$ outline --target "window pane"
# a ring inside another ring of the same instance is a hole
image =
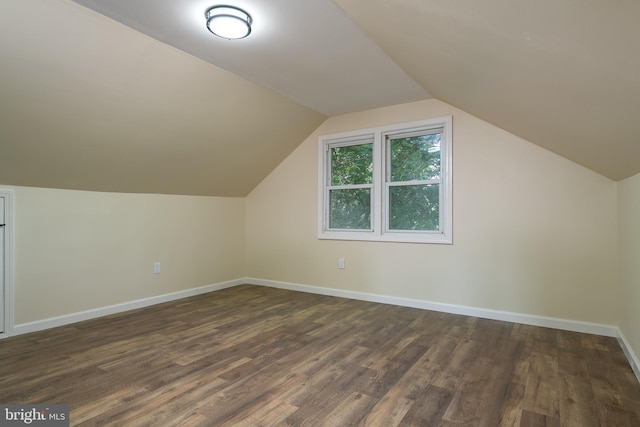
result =
[[[332,229],[362,229],[371,230],[371,189],[365,188],[363,189],[352,189],[330,190],[330,214],[329,227]]]
[[[389,226],[390,230],[416,230],[439,231],[439,184],[433,184],[431,185],[393,186],[389,188],[390,210]]]
[[[331,148],[331,185],[342,185],[369,184],[373,182],[373,144],[362,144],[358,145],[354,145]]]
[[[440,179],[440,149],[441,133],[431,133],[425,135],[390,139],[390,152],[391,156],[390,181],[395,182],[418,180]]]

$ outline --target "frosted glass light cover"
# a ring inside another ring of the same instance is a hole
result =
[[[231,6],[214,6],[206,11],[205,15],[207,19],[207,28],[215,35],[227,39],[239,39],[247,37],[251,32],[251,28],[252,18],[248,13],[241,9]]]

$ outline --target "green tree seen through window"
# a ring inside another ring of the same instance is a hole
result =
[[[331,147],[331,185],[342,187],[332,189],[329,194],[330,214],[330,228],[337,229],[363,229],[367,230],[371,228],[371,190],[370,185],[373,181],[373,144],[359,144],[355,145]],[[348,186],[360,186],[355,188]],[[366,184],[364,188],[360,187]]]
[[[440,144],[441,138],[441,132],[404,137],[392,138],[388,140],[390,155],[389,164],[389,230],[411,230],[434,231],[439,230],[440,204],[439,188],[441,168]]]

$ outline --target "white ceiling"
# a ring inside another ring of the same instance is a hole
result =
[[[191,0],[1,0],[0,9],[0,184],[111,191],[226,196],[245,196],[328,116],[435,97],[617,181],[640,172],[640,3],[636,0],[540,0],[533,2],[498,0],[231,0],[227,3],[245,8],[255,18],[252,36],[235,42],[217,38],[206,30],[203,11],[218,2]]]
[[[236,74],[326,115],[333,115],[428,98],[428,93],[411,78],[331,0],[232,0],[228,2],[212,0],[73,0],[141,32]],[[252,34],[245,39],[229,41],[212,35],[205,27],[204,13],[209,7],[222,3],[240,7],[249,12],[253,19]]]

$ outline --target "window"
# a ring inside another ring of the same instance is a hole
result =
[[[451,134],[451,116],[435,119],[319,137],[319,239],[370,240],[429,243],[452,243]]]
[[[328,220],[329,229],[340,230],[361,230],[372,231],[371,216],[371,202],[373,194],[373,146],[374,139],[372,135],[351,140],[343,140],[333,143],[328,146],[330,162],[329,168],[330,172],[327,190],[329,209]]]

